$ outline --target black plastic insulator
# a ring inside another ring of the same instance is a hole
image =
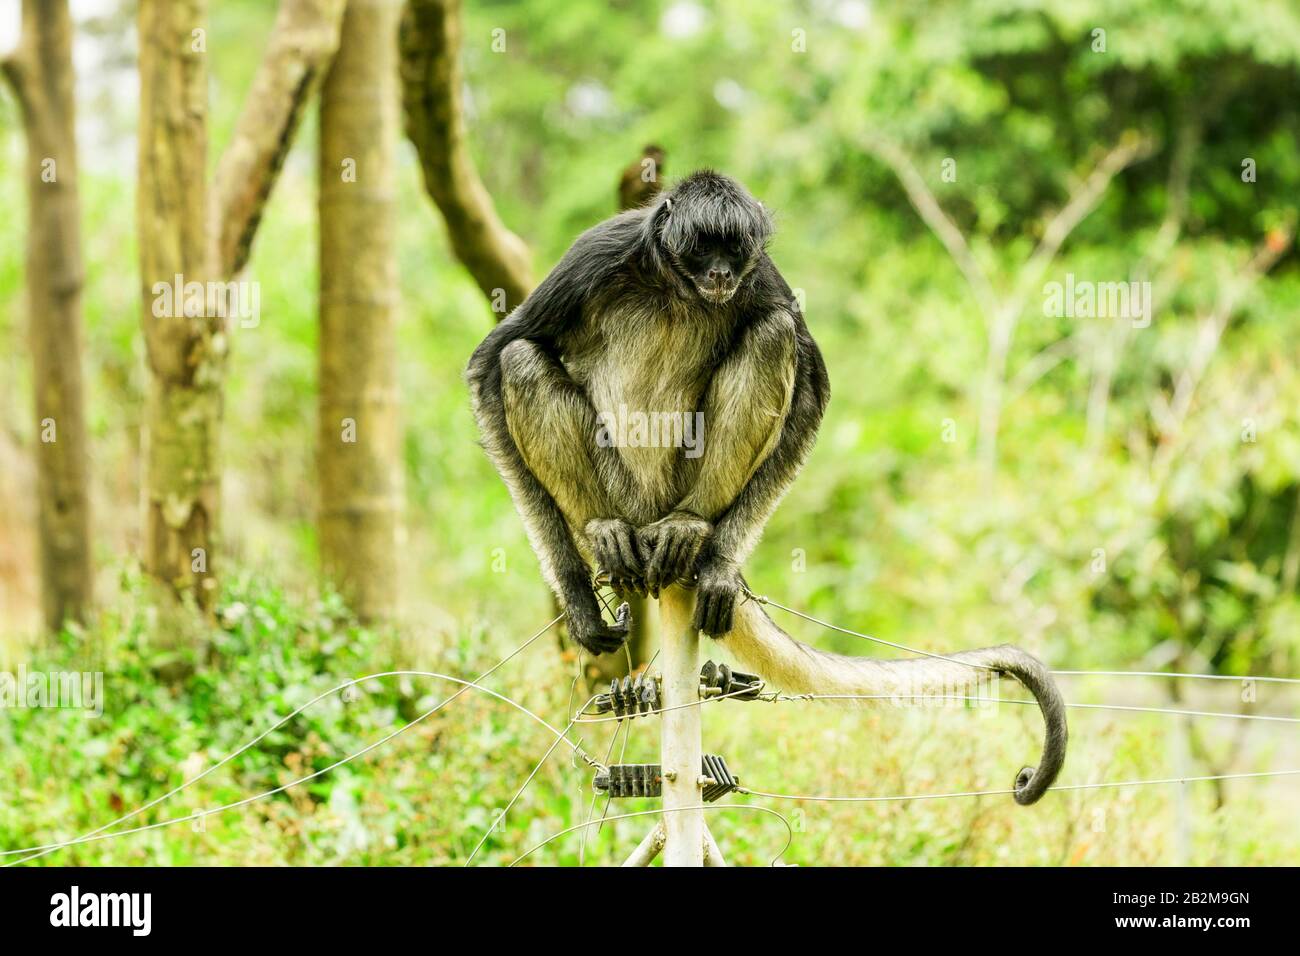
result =
[[[756,675],[735,671],[725,664],[720,665],[710,660],[702,666],[700,678],[702,687],[715,688],[724,696],[739,700],[752,700],[757,698],[764,686],[763,681]]]
[[[593,780],[593,788],[598,791],[605,792],[612,798],[651,797],[662,797],[662,769],[660,764],[614,764],[606,770],[598,771]],[[701,775],[713,781],[703,785],[702,798],[705,802],[712,802],[739,788],[739,778],[732,775],[721,755],[706,755],[702,756]]]
[[[612,712],[619,717],[633,717],[654,712],[659,707],[659,678],[640,676],[633,678],[629,676],[611,681],[609,692],[597,696],[594,703],[599,713]]]
[[[662,796],[662,781],[661,766],[657,764],[617,764],[609,767],[607,771],[598,772],[593,781],[594,789],[608,793],[611,798],[650,797]]]
[[[735,790],[739,787],[739,778],[733,776],[720,755],[712,755],[704,754],[702,760],[704,776],[712,779],[713,783],[705,784],[702,793],[702,799],[706,802],[713,802],[726,794]]]

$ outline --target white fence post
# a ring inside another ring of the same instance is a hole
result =
[[[663,817],[667,837],[663,856],[665,866],[703,866],[705,830],[699,779],[702,773],[702,746],[699,698],[699,635],[691,626],[694,606],[694,592],[675,586],[660,592],[659,603],[664,712],[661,717],[661,760],[663,772]]]

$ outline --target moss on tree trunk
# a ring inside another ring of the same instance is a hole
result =
[[[226,340],[222,320],[205,314],[186,316],[182,301],[157,314],[155,284],[205,282],[211,278],[206,181],[207,105],[206,0],[140,0],[138,16],[140,99],[137,211],[143,307],[142,318],[149,375],[143,438],[144,566],[149,573],[181,593],[192,592],[203,607],[215,600],[214,549],[219,514],[219,452]]]

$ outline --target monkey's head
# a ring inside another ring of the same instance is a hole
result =
[[[772,233],[771,219],[765,208],[734,179],[706,170],[693,173],[674,187],[655,207],[650,219],[654,237],[666,263],[701,299],[713,304],[722,304],[730,300],[752,271]]]

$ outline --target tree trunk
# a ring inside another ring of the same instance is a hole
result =
[[[141,92],[139,147],[138,214],[144,330],[150,377],[144,424],[144,567],[179,596],[192,596],[201,608],[211,608],[218,591],[213,566],[218,523],[224,373],[230,330],[228,292],[206,293],[209,280],[228,281],[244,267],[262,213],[308,99],[337,44],[342,0],[284,0],[230,145],[218,167],[215,187],[210,193],[206,183],[207,127],[206,0],[138,0]],[[186,286],[199,291],[193,300]]]
[[[207,54],[204,50],[207,0],[140,0],[138,19],[140,74],[139,162],[137,198],[144,332],[149,378],[143,433],[144,567],[151,575],[182,593],[193,594],[201,607],[211,606],[217,588],[212,568],[219,504],[219,445],[222,409],[222,383],[227,345],[222,321],[203,305],[167,300],[166,289],[178,283],[206,283],[213,270],[208,254],[208,208],[205,181],[207,150]]]
[[[400,445],[397,406],[395,331],[399,291],[395,250],[395,165],[398,130],[397,33],[400,5],[396,0],[347,0],[339,49],[322,88],[319,170],[320,262],[320,370],[319,399],[320,547],[324,573],[337,584],[362,620],[391,617],[396,607],[401,496]]]
[[[3,65],[21,105],[28,149],[27,171],[29,208],[26,288],[36,416],[39,434],[36,448],[39,506],[39,543],[44,620],[49,630],[57,630],[67,618],[82,622],[91,605],[93,577],[91,557],[86,432],[83,395],[81,294],[83,285],[76,152],[72,25],[66,0],[24,0],[21,48]]]

